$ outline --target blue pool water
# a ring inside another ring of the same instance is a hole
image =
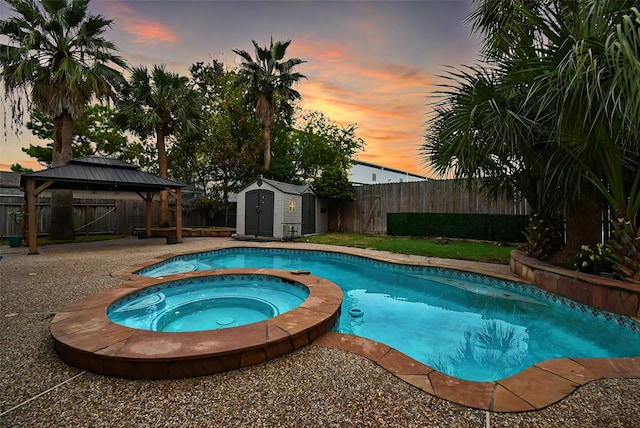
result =
[[[448,269],[392,264],[345,254],[317,251],[247,248],[233,248],[176,257],[142,270],[138,274],[155,277],[182,271],[243,267],[294,270],[303,269],[334,282],[343,289],[344,297],[341,316],[335,331],[365,337],[388,345],[421,362],[452,376],[473,381],[493,381],[515,374],[538,362],[563,357],[603,358],[640,356],[640,325],[627,318],[595,309],[521,283]]]
[[[133,328],[167,332],[180,332],[210,330],[234,327],[264,320],[298,307],[309,295],[308,289],[300,284],[286,282],[279,278],[263,275],[223,275],[221,276],[209,276],[173,281],[150,287],[120,299],[110,305],[106,314],[113,322]]]

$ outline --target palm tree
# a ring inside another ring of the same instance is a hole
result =
[[[542,259],[549,258],[561,245],[557,216],[566,200],[561,192],[546,193],[540,184],[544,177],[548,162],[553,160],[552,152],[544,142],[546,137],[535,130],[529,118],[521,113],[520,105],[526,95],[520,86],[506,77],[509,73],[508,64],[495,64],[491,67],[484,68],[480,66],[462,70],[451,70],[446,77],[451,81],[436,94],[440,100],[433,105],[435,114],[430,121],[422,151],[426,161],[441,175],[453,173],[453,177],[472,187],[477,185],[490,197],[506,196],[512,198],[523,198],[528,202],[532,217],[538,224],[532,224],[527,234],[530,253]]]
[[[612,253],[614,269],[625,279],[640,281],[640,237],[638,219],[640,204],[640,98],[637,85],[640,80],[640,9],[637,2],[601,1],[592,0],[584,4],[571,2],[562,10],[574,37],[565,49],[550,49],[541,65],[547,72],[538,79],[530,92],[539,104],[538,109],[542,121],[553,124],[557,130],[556,143],[566,151],[566,158],[573,159],[610,205],[614,213],[613,234],[608,243]],[[552,56],[560,57],[560,61],[546,60]]]
[[[155,65],[150,73],[145,66],[134,67],[127,83],[123,89],[117,105],[119,110],[118,121],[143,139],[155,134],[158,158],[159,174],[161,178],[168,178],[168,161],[166,145],[166,138],[174,134],[180,127],[186,136],[189,132],[194,133],[198,130],[201,104],[199,100],[199,94],[190,85],[187,77],[167,71],[164,65]],[[167,191],[161,192],[160,227],[169,227]]]
[[[640,279],[640,242],[638,235],[637,214],[640,207],[640,157],[639,148],[640,98],[636,85],[640,77],[640,14],[634,3],[614,0],[549,0],[532,2],[527,0],[478,0],[476,12],[469,18],[475,29],[485,35],[484,49],[486,68],[495,73],[489,80],[511,101],[504,110],[496,100],[476,96],[478,85],[453,85],[449,95],[436,111],[435,127],[427,133],[427,141],[423,148],[429,160],[445,166],[447,154],[464,170],[468,163],[465,158],[491,148],[480,158],[482,167],[492,169],[496,159],[504,159],[505,152],[525,154],[517,161],[536,171],[539,178],[535,184],[546,198],[559,194],[574,204],[582,203],[596,188],[616,212],[615,234],[610,241],[616,260],[616,270],[627,279]],[[462,108],[451,101],[461,100],[467,115],[456,115]],[[500,151],[494,148],[511,144],[515,150]],[[496,120],[491,121],[481,120],[484,111]],[[508,181],[511,171],[507,170],[500,178]],[[544,153],[545,163],[539,163],[540,153]],[[461,133],[469,137],[462,140]]]
[[[299,73],[292,71],[294,67],[305,62],[295,57],[282,62],[291,40],[284,42],[280,41],[274,42],[272,38],[269,48],[260,48],[256,42],[252,41],[255,48],[255,61],[247,51],[235,49],[232,51],[239,55],[243,60],[238,73],[238,83],[248,85],[247,95],[255,102],[255,114],[263,133],[262,140],[264,155],[264,171],[268,172],[271,162],[270,131],[275,119],[276,105],[287,112],[292,112],[291,101],[300,100],[301,96],[296,90],[292,89],[292,85],[307,77]]]
[[[42,0],[41,6],[32,0],[6,0],[15,15],[0,22],[0,33],[8,43],[0,45],[0,63],[2,67],[2,77],[7,95],[16,96],[11,105],[18,106],[24,93],[30,109],[35,107],[54,119],[52,167],[62,166],[72,159],[72,122],[82,116],[85,107],[94,97],[100,99],[115,99],[114,89],[123,79],[122,74],[113,65],[126,69],[126,61],[112,53],[116,50],[114,44],[103,37],[113,22],[100,15],[88,15],[89,0]],[[74,239],[73,217],[73,195],[71,191],[62,190],[52,193],[50,239]],[[14,125],[19,126],[23,118],[23,112],[16,108],[13,112]]]
[[[576,182],[566,172],[575,172],[590,181],[614,210],[613,235],[609,241],[615,268],[623,278],[640,281],[640,239],[637,220],[640,207],[640,152],[639,147],[640,95],[637,90],[637,83],[640,78],[640,12],[636,2],[611,0],[605,1],[548,0],[543,2],[517,2],[516,14],[529,23],[518,28],[533,28],[539,36],[536,55],[528,58],[529,66],[537,76],[530,83],[525,106],[534,114],[538,128],[545,128],[551,131],[551,142],[555,145],[557,159],[563,159],[547,171],[548,177],[567,182]],[[502,33],[483,26],[490,38]],[[493,5],[503,0],[493,0],[484,2]],[[558,187],[546,187],[551,191]]]

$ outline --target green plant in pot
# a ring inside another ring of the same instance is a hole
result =
[[[11,217],[17,225],[19,230],[20,230],[20,234],[16,235],[10,235],[7,237],[10,247],[20,247],[22,243],[24,236],[23,229],[23,225],[22,221],[24,217],[24,211],[20,210],[9,211],[10,218]]]

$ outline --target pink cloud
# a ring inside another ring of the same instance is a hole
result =
[[[287,52],[293,57],[297,57],[306,61],[310,64],[322,64],[327,61],[336,62],[341,60],[349,56],[347,45],[343,44],[338,44],[332,41],[307,37],[307,38],[296,39],[290,46]]]
[[[105,10],[104,14],[114,20],[115,26],[128,33],[134,36],[132,43],[139,44],[155,45],[161,43],[173,43],[178,41],[178,36],[173,28],[161,22],[141,16],[140,17],[139,13],[130,7],[117,1],[109,1],[99,0],[97,3],[99,8]]]

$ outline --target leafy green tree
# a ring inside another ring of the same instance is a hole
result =
[[[310,181],[320,176],[323,170],[328,167],[339,167],[348,173],[356,153],[364,148],[364,141],[356,135],[357,128],[355,124],[340,126],[323,113],[318,111],[297,113],[292,126],[287,123],[276,123],[273,134],[275,135],[272,150],[275,155],[269,175],[273,179],[285,182],[298,183],[305,181]]]
[[[10,169],[12,172],[23,173],[30,173],[34,172],[33,170],[29,168],[25,168],[20,165],[21,164],[16,163],[11,165]]]
[[[336,211],[338,231],[343,231],[342,221],[346,205],[355,199],[353,188],[348,175],[356,153],[364,148],[364,141],[356,135],[357,125],[340,126],[334,123],[322,112],[313,111],[302,116],[298,122],[299,126],[293,133],[297,151],[297,169],[303,178],[312,182],[312,187],[319,197],[329,200],[329,208]]]
[[[337,167],[348,173],[356,153],[364,149],[364,140],[356,136],[357,124],[351,124],[344,126],[338,125],[323,113],[318,111],[311,111],[303,115],[298,121],[296,128],[293,133],[297,151],[296,156],[297,161],[296,165],[300,175],[306,179],[312,179],[321,175],[322,171],[328,167]]]
[[[261,48],[256,42],[252,41],[255,48],[255,61],[247,51],[235,49],[232,51],[237,54],[243,59],[238,74],[238,83],[247,86],[247,96],[255,105],[255,115],[262,129],[262,146],[264,158],[263,168],[265,172],[269,171],[271,162],[271,128],[274,123],[277,110],[282,110],[286,113],[290,113],[292,109],[290,102],[301,99],[300,94],[291,87],[306,76],[293,71],[294,67],[306,61],[294,57],[283,62],[287,47],[291,44],[290,40],[284,42],[280,41],[275,42],[271,39],[270,47]]]
[[[17,128],[22,122],[24,112],[20,109],[23,93],[30,107],[34,106],[54,119],[52,166],[62,166],[72,159],[72,122],[82,116],[85,106],[93,99],[116,98],[114,89],[122,80],[122,73],[112,66],[126,67],[125,61],[114,54],[115,45],[103,37],[113,22],[101,16],[88,14],[89,0],[42,0],[40,4],[32,0],[5,0],[14,15],[0,21],[0,34],[4,40],[0,45],[0,61],[6,96],[10,97],[14,124]],[[74,233],[72,209],[73,195],[71,191],[55,191],[52,196],[50,239],[73,239]]]
[[[200,133],[190,138],[179,137],[179,143],[172,152],[173,163],[181,166],[183,181],[197,183],[206,192],[206,196],[211,202],[212,211],[223,210],[228,214],[229,210],[229,195],[238,190],[256,177],[260,168],[260,159],[254,148],[261,137],[258,124],[252,118],[252,106],[245,101],[242,88],[236,85],[236,72],[227,70],[221,62],[214,60],[209,64],[199,62],[189,67],[192,79],[203,100],[202,108],[203,126]]]
[[[168,162],[166,138],[173,135],[180,129],[183,135],[196,134],[199,128],[199,121],[201,105],[198,92],[191,87],[188,78],[166,70],[164,65],[155,65],[150,73],[145,66],[134,67],[128,82],[124,85],[117,103],[119,113],[117,120],[124,127],[145,140],[155,134],[159,175],[163,178],[168,178]],[[161,194],[161,205],[159,223],[161,227],[169,227],[168,216],[168,194],[164,190]]]
[[[348,176],[348,172],[343,169],[341,165],[335,165],[327,166],[319,177],[315,179],[312,186],[315,192],[318,197],[328,199],[337,211],[337,219],[338,231],[343,231],[342,221],[344,208],[347,204],[355,199],[353,191],[353,186],[349,180]]]
[[[640,15],[634,2],[598,0],[531,1],[523,0],[478,0],[476,12],[469,18],[475,30],[484,33],[485,65],[466,74],[459,72],[452,73],[442,102],[438,106],[423,148],[428,161],[440,168],[454,167],[458,176],[494,179],[499,185],[508,187],[505,181],[512,180],[534,209],[567,211],[569,206],[578,206],[593,197],[594,189],[598,190],[616,212],[615,234],[609,242],[614,249],[618,272],[626,278],[640,279],[640,243],[636,221],[640,200],[639,134],[640,104],[637,83],[640,72]],[[518,181],[517,171],[531,171],[531,180]]]
[[[73,122],[72,130],[73,135],[72,150],[73,158],[92,155],[115,157],[128,161],[135,160],[136,151],[134,146],[129,150],[127,137],[117,127],[115,121],[115,110],[103,105],[97,105],[86,107],[82,116]],[[31,119],[26,126],[34,135],[43,140],[49,140],[45,147],[31,145],[21,150],[30,156],[36,158],[39,163],[47,167],[51,166],[53,154],[53,131],[54,125],[51,118],[36,109],[31,113]]]
[[[284,115],[282,114],[277,117],[271,132],[271,152],[273,156],[269,171],[260,171],[266,177],[277,181],[295,184],[302,184],[305,178],[299,169],[300,142],[296,137],[296,131],[294,127],[295,117],[299,109],[296,105],[290,114]]]

